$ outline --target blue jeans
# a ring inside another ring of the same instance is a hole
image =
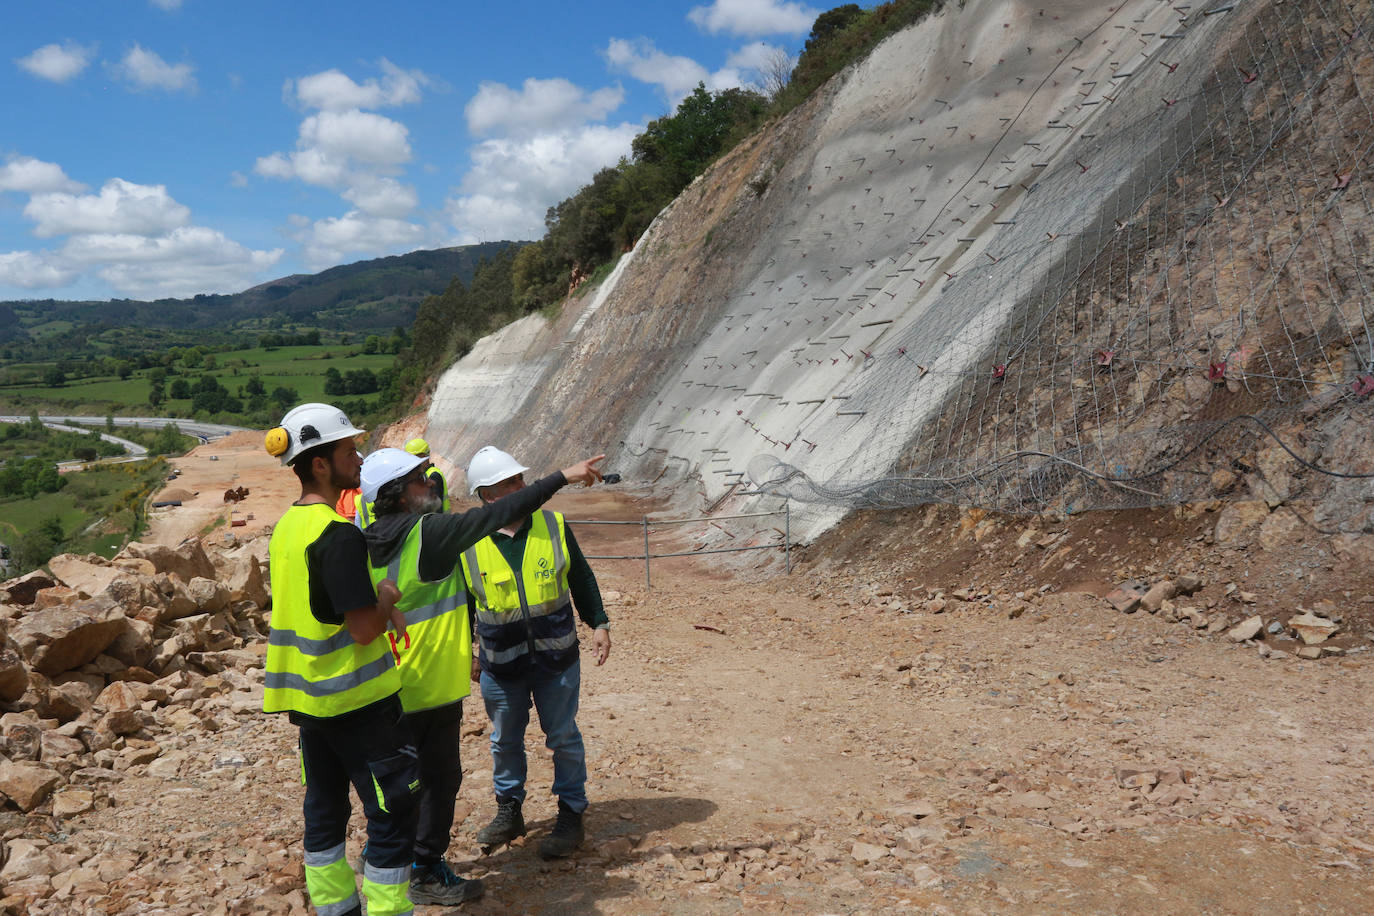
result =
[[[485,671],[481,673],[480,682],[485,707],[492,724],[491,747],[494,765],[493,783],[497,799],[524,800],[527,769],[524,740],[531,704],[536,708],[547,748],[553,753],[554,771],[552,793],[574,811],[584,811],[588,804],[585,792],[586,772],[584,743],[575,721],[580,694],[580,660],[556,675],[540,674],[498,678]]]

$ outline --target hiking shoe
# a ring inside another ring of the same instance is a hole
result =
[[[575,811],[560,800],[558,807],[557,821],[550,834],[539,845],[539,855],[544,859],[562,858],[570,855],[581,845],[585,838],[582,812]]]
[[[484,891],[483,881],[476,879],[465,879],[455,874],[444,860],[429,865],[415,866],[412,870],[408,896],[412,903],[454,906],[481,897]]]
[[[508,843],[526,833],[525,823],[523,818],[521,801],[514,799],[498,799],[498,810],[492,821],[478,832],[476,839],[484,854],[489,854],[496,847]]]

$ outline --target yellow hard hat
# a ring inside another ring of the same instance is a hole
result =
[[[408,441],[403,449],[412,455],[421,456],[427,456],[430,452],[430,448],[426,440],[417,436]]]

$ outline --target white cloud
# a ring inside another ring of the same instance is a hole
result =
[[[125,54],[121,62],[111,68],[115,76],[128,82],[136,89],[159,89],[168,91],[195,90],[196,84],[192,65],[184,63],[172,65],[165,62],[159,55],[137,44]]]
[[[640,38],[633,41],[622,39],[611,39],[604,53],[607,61],[612,67],[627,73],[633,78],[660,88],[672,108],[701,83],[709,90],[716,91],[743,86],[746,81],[738,68],[728,66],[713,73],[689,57],[669,55],[661,51],[648,39]]]
[[[573,127],[592,121],[601,121],[623,103],[625,94],[621,87],[609,87],[589,92],[563,78],[543,79],[528,78],[518,91],[498,82],[483,82],[465,109],[469,130],[478,135],[497,133],[535,133]]]
[[[686,17],[697,26],[713,34],[724,32],[737,35],[756,36],[776,34],[800,35],[808,33],[822,11],[802,4],[772,0],[715,0],[708,6],[693,7]]]
[[[473,165],[461,183],[459,195],[447,201],[446,212],[457,234],[456,243],[461,244],[505,238],[526,239],[541,237],[544,232],[543,219],[547,209],[588,183],[598,169],[610,166],[629,153],[631,140],[643,128],[639,125],[623,124],[616,126],[588,125],[580,128],[519,138],[491,138],[475,146],[471,153]]]
[[[317,220],[297,237],[303,243],[306,263],[314,269],[321,269],[344,262],[352,255],[363,254],[370,257],[378,257],[383,252],[401,252],[419,247],[428,241],[426,229],[419,225],[393,218],[373,216],[354,210],[341,217]]]
[[[84,190],[86,186],[69,178],[58,164],[43,161],[30,157],[13,157],[0,168],[0,191],[14,191],[32,194],[51,192],[77,192]]]
[[[17,251],[6,253],[0,253],[0,285],[32,289],[54,288],[64,286],[71,282],[76,276],[75,271],[58,266],[50,254],[24,251]]]
[[[398,122],[382,116],[354,109],[340,112],[325,111],[307,118],[301,123],[299,143],[302,148],[314,148],[331,157],[349,158],[371,165],[391,166],[408,161],[411,157],[407,128]]]
[[[61,260],[76,267],[90,269],[120,292],[141,298],[180,297],[209,292],[233,292],[249,286],[282,257],[283,250],[258,251],[249,249],[206,227],[184,226],[156,238],[129,234],[90,234],[71,237],[59,252]]]
[[[66,82],[81,73],[89,64],[95,53],[95,46],[85,46],[72,42],[66,42],[61,44],[54,43],[40,47],[25,57],[16,59],[16,64],[32,75],[58,83]]]
[[[370,79],[360,84],[336,68],[301,78],[293,83],[288,81],[286,87],[288,94],[293,91],[299,103],[305,107],[328,111],[395,106],[416,103],[421,99],[421,87],[429,85],[430,79],[421,71],[400,69],[384,58],[378,62],[384,73],[382,80]]]
[[[412,186],[402,184],[394,179],[384,178],[361,179],[340,195],[353,204],[366,216],[378,218],[403,218],[412,212],[418,204],[418,195]]]
[[[80,195],[64,192],[46,192],[33,195],[24,209],[24,215],[36,222],[35,234],[40,237],[75,234],[112,233],[153,236],[184,226],[189,220],[190,210],[168,196],[164,186],[139,185],[118,178],[109,180],[97,195]]]
[[[698,83],[707,82],[711,75],[706,68],[688,57],[669,55],[657,49],[649,40],[642,38],[634,42],[622,39],[611,39],[605,52],[606,59],[612,67],[624,71],[637,80],[659,86],[670,100],[674,103],[692,90]]]
[[[782,48],[760,41],[748,44],[731,53],[726,62],[726,67],[733,69],[758,71],[770,63],[773,57],[781,51],[786,53]]]

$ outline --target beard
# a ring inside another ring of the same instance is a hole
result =
[[[335,466],[331,464],[330,473],[330,484],[341,491],[356,488],[360,485],[360,471],[353,471],[350,475],[345,473]]]
[[[430,514],[442,511],[442,498],[430,491],[424,498],[412,502],[409,507],[411,511],[420,514]]]

